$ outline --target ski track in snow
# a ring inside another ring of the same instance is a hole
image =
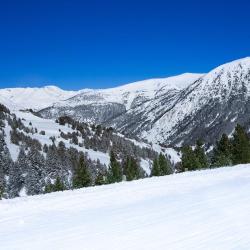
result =
[[[60,192],[44,195],[18,198],[11,200],[0,200],[0,237],[2,250],[29,249],[85,249],[89,250],[132,249],[138,250],[169,249],[219,249],[250,249],[250,218],[249,214],[250,208],[250,164],[231,167],[178,174],[164,177],[152,178],[98,187],[94,187],[71,191]]]

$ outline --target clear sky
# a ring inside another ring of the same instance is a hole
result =
[[[149,78],[170,76],[186,72],[194,72],[201,73],[206,72],[220,64],[243,57],[250,56],[250,1],[212,0],[181,0],[163,1],[157,0],[85,0],[57,0],[29,0],[0,0],[0,87],[37,86],[49,85],[53,84],[65,89],[100,88],[115,86],[125,83]]]

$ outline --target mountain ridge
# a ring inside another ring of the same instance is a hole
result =
[[[4,99],[4,96],[13,100],[14,100],[22,94],[29,93],[27,94],[31,95],[38,92],[40,96],[46,94],[48,95],[44,97],[50,99],[43,107],[40,107],[40,109],[44,108],[62,101],[67,100],[82,94],[84,95],[90,93],[97,93],[122,92],[126,92],[131,90],[136,91],[156,91],[154,89],[156,84],[161,84],[169,88],[174,88],[179,89],[184,88],[180,85],[186,83],[180,78],[196,78],[204,74],[185,73],[180,75],[163,78],[155,78],[138,81],[111,88],[97,89],[93,89],[85,88],[75,91],[68,90],[64,90],[54,85],[47,85],[43,87],[24,87],[6,88],[0,89],[0,101],[7,106],[12,107],[16,105],[16,109],[25,107],[38,109],[41,104],[39,100],[34,100],[34,103],[24,104],[27,100],[26,99],[15,103],[11,105]],[[167,81],[176,78],[178,81],[175,87],[171,82]],[[170,82],[172,86],[167,86]],[[164,85],[165,80],[168,82]],[[60,98],[58,101],[58,97]],[[52,97],[55,96],[55,98]]]
[[[102,89],[84,89],[77,92],[73,92],[68,98],[62,98],[43,106],[38,109],[41,116],[45,118],[56,118],[63,115],[68,115],[80,121],[100,124],[113,127],[118,131],[131,138],[137,138],[142,139],[156,143],[161,143],[167,145],[181,145],[187,143],[194,143],[198,138],[202,138],[209,143],[213,143],[220,137],[223,132],[230,134],[237,123],[241,123],[248,128],[247,114],[250,109],[250,101],[248,100],[250,95],[250,57],[246,57],[219,66],[205,74],[198,74],[186,73],[171,77],[144,80],[112,88]],[[2,98],[0,89],[0,103]]]

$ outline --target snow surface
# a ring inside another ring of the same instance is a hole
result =
[[[87,152],[90,159],[97,161],[98,158],[102,164],[109,165],[110,159],[109,154],[98,151],[95,151],[91,149],[87,149],[74,144],[71,144],[69,140],[66,140],[61,137],[60,136],[62,130],[66,135],[69,131],[71,134],[74,130],[70,127],[60,125],[53,120],[40,118],[28,112],[15,111],[15,115],[22,120],[23,124],[27,127],[32,127],[28,124],[31,122],[33,128],[38,128],[38,133],[32,134],[28,134],[31,138],[36,139],[42,144],[52,145],[51,137],[55,137],[56,139],[55,143],[58,144],[62,140],[67,148],[73,147],[77,149],[78,151]],[[15,150],[17,146],[8,143],[8,147],[12,156],[16,156],[13,151]],[[45,131],[45,135],[40,134],[41,131]],[[81,142],[82,138],[78,136],[78,140]],[[6,130],[10,130],[7,125]]]
[[[57,106],[64,105],[72,106],[84,104],[88,104],[98,102],[102,103],[111,102],[126,103],[126,107],[129,108],[134,99],[139,96],[143,96],[153,98],[156,93],[173,89],[179,90],[186,87],[202,76],[202,74],[196,74],[186,73],[180,75],[166,78],[152,79],[136,82],[113,88],[105,89],[84,89],[77,91],[66,91],[54,86],[48,86],[40,88],[12,88],[0,89],[0,102],[12,110],[29,109],[39,110],[51,106],[57,102]]]
[[[17,198],[12,200],[0,200],[0,228],[1,250],[43,249],[76,249],[99,250],[111,249],[122,250],[154,250],[158,249],[185,250],[201,249],[226,250],[235,249],[250,250],[250,239],[249,235],[250,227],[250,164],[232,167],[178,174],[164,177],[152,178],[131,182],[125,182],[117,184],[48,194],[38,196]]]
[[[108,166],[110,162],[110,158],[108,153],[104,153],[99,151],[95,151],[92,149],[87,149],[74,144],[71,144],[69,140],[66,140],[60,136],[62,130],[66,135],[69,131],[71,133],[75,131],[71,127],[60,125],[53,120],[41,118],[32,114],[32,113],[24,111],[15,111],[14,113],[16,117],[21,119],[23,123],[26,127],[30,127],[37,128],[38,132],[33,134],[29,133],[27,135],[34,139],[38,140],[42,145],[46,144],[48,145],[52,145],[51,137],[55,137],[56,141],[55,140],[56,146],[62,140],[67,148],[73,147],[80,151],[88,153],[88,157],[92,160],[96,161],[99,159],[102,164]],[[164,148],[156,144],[152,144],[152,145],[132,139],[125,138],[123,134],[117,133],[118,136],[123,137],[128,140],[132,142],[136,145],[142,148],[151,148],[155,151],[159,153],[165,153],[169,156],[172,163],[180,162],[180,158],[175,150],[171,148]],[[14,161],[17,159],[20,147],[11,143],[10,138],[10,127],[6,122],[5,130],[6,138],[6,142],[10,152],[11,156]],[[140,165],[145,171],[149,175],[151,171],[152,160],[145,159],[141,159]],[[77,141],[82,142],[83,139],[79,136]],[[40,134],[41,131],[45,131],[45,135]],[[29,125],[31,122],[31,126]],[[25,133],[24,131],[21,132]]]
[[[161,95],[165,92],[173,90],[179,91],[185,88],[203,76],[204,74],[185,73],[180,75],[165,78],[151,79],[135,82],[127,84],[117,87],[105,89],[98,89],[82,90],[81,93],[73,97],[63,101],[60,101],[54,105],[55,107],[68,106],[72,107],[80,105],[98,104],[115,103],[125,104],[127,110],[130,109],[131,105],[136,98],[140,98],[153,99],[157,95]]]
[[[181,157],[180,153],[178,153],[175,149],[171,148],[166,148],[165,153],[170,156],[170,161],[175,164],[179,162],[181,162]]]
[[[6,105],[9,109],[13,110],[26,109],[30,109],[39,110],[49,106],[58,101],[67,99],[81,92],[78,91],[66,91],[59,88],[55,86],[48,86],[40,88],[12,88],[0,89],[0,103]]]
[[[174,106],[165,108],[170,110],[164,114],[156,123],[154,123],[149,131],[143,131],[140,137],[154,143],[166,142],[168,138],[176,133],[176,127],[184,121],[188,117],[193,116],[197,111],[202,109],[206,105],[210,105],[211,99],[218,100],[222,103],[226,103],[232,94],[233,93],[237,93],[242,87],[243,83],[247,92],[247,96],[250,96],[250,83],[248,79],[250,72],[250,56],[242,59],[236,60],[222,65],[216,68],[204,75],[197,81],[190,85],[181,92],[177,93],[175,98],[177,101]],[[152,123],[155,118],[153,115],[151,119]],[[207,128],[214,122],[213,122],[207,124]],[[240,80],[235,82],[235,78]],[[185,131],[186,135],[189,131]],[[187,96],[184,98],[181,96]]]

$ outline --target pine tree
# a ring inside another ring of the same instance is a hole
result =
[[[25,184],[25,176],[27,175],[28,171],[29,167],[28,169],[29,162],[27,157],[23,148],[21,146],[16,162],[9,167],[9,172],[8,191],[8,196],[11,198],[17,197],[24,186]]]
[[[42,193],[45,185],[44,180],[44,176],[45,160],[42,154],[35,148],[31,148],[27,155],[28,165],[27,174],[24,179],[24,184],[28,195],[34,195]]]
[[[53,192],[53,185],[50,180],[46,183],[44,193],[49,193]]]
[[[0,200],[1,200],[3,196],[4,190],[2,186],[0,186]]]
[[[61,191],[65,190],[65,187],[63,181],[60,181],[62,180],[58,177],[57,176],[54,186],[54,190],[52,190],[56,192],[57,191]]]
[[[12,168],[13,164],[10,154],[4,139],[4,135],[0,130],[0,188],[1,196],[7,197],[7,193],[5,192],[9,191],[7,189],[6,176],[8,176],[10,171],[10,168]]]
[[[43,192],[48,193],[54,192],[61,191],[65,190],[65,186],[63,182],[64,181],[61,181],[60,177],[57,177],[55,182],[53,185],[50,181],[46,184],[45,189],[45,191]]]
[[[212,166],[219,167],[224,166],[228,166],[232,165],[232,146],[230,141],[227,135],[225,134],[223,134],[220,140],[216,142],[216,146],[213,151],[212,164]]]
[[[124,173],[126,176],[127,181],[131,181],[134,180],[139,179],[140,175],[140,172],[139,167],[136,161],[133,157],[127,157],[127,158],[124,165]]]
[[[207,168],[208,166],[208,160],[203,147],[202,146],[203,144],[201,140],[197,140],[196,145],[194,152],[197,159],[199,163],[197,167],[199,169],[203,168]]]
[[[151,173],[151,176],[160,176],[169,175],[173,173],[173,171],[171,167],[170,163],[162,153],[160,153],[160,155],[154,159],[153,165]]]
[[[151,172],[151,176],[160,176],[160,169],[158,161],[158,158],[155,158],[153,164],[153,166]]]
[[[233,135],[232,146],[232,156],[233,164],[238,164],[249,163],[250,161],[250,145],[248,136],[243,127],[238,124],[236,125],[235,131]]]
[[[111,151],[110,156],[110,162],[108,170],[108,183],[122,182],[122,172],[121,167],[119,163],[116,159],[115,155],[113,151]]]
[[[184,146],[182,149],[182,168],[184,172],[186,169],[191,170],[196,170],[200,168],[200,163],[194,152],[191,147],[192,146]]]
[[[55,145],[51,145],[53,146],[49,146],[48,151],[46,157],[46,175],[47,177],[52,179],[56,179],[59,173],[60,173],[60,177],[62,174],[62,166],[63,164],[61,160],[60,159],[58,151]]]
[[[95,185],[98,185],[96,186],[101,185],[107,184],[105,183],[107,182],[105,174],[101,171],[100,170],[97,174],[95,181]]]
[[[23,174],[26,174],[28,170],[28,161],[25,151],[23,147],[21,147],[21,148],[18,155],[17,162],[18,166],[20,170]]]
[[[76,170],[73,179],[73,187],[75,188],[79,188],[86,187],[90,186],[92,182],[90,174],[86,165],[85,160],[83,155],[80,155]]]
[[[2,161],[0,159],[0,201],[4,195],[5,191],[6,183],[5,175],[3,167],[3,165],[1,165]]]
[[[13,198],[19,196],[20,190],[21,190],[23,186],[24,180],[21,170],[17,162],[14,162],[10,167],[9,171],[8,188],[8,196],[9,198]]]
[[[161,176],[168,175],[172,174],[173,172],[169,162],[166,158],[162,153],[160,153],[158,161],[159,169],[159,173]]]

